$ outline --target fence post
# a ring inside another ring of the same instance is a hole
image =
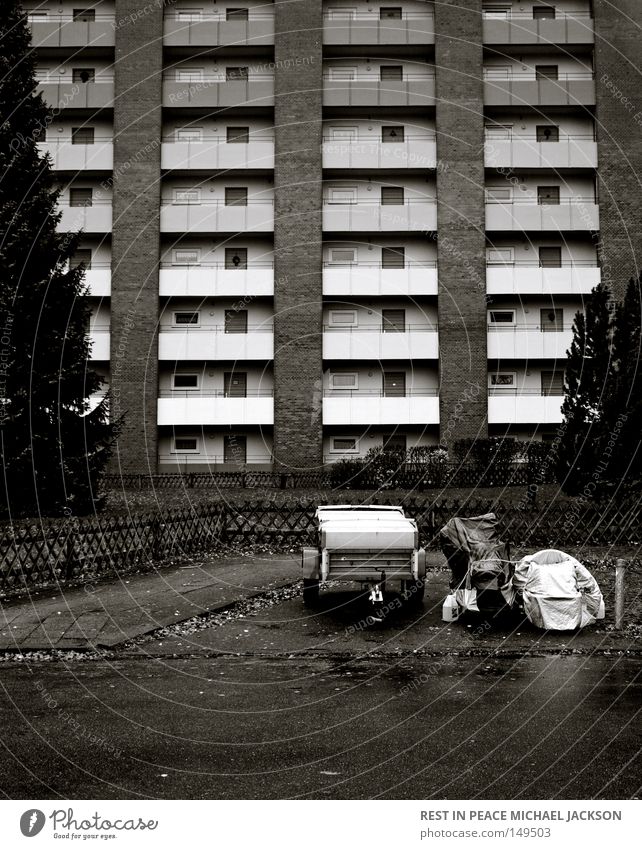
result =
[[[622,630],[624,626],[624,610],[625,590],[626,568],[626,561],[622,559],[617,559],[615,570],[615,629]]]

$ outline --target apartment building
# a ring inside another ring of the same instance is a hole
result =
[[[345,457],[363,456],[373,446],[447,445],[458,438],[505,434],[526,440],[551,439],[561,421],[563,369],[575,314],[602,277],[620,294],[629,276],[639,270],[642,229],[640,195],[642,103],[636,72],[635,22],[642,24],[639,3],[623,0],[617,13],[606,0],[375,0],[181,0],[143,3],[138,0],[27,0],[41,90],[55,112],[39,143],[49,152],[63,189],[61,230],[84,233],[75,262],[84,262],[92,303],[92,363],[111,390],[113,414],[126,416],[114,463],[123,472],[257,468],[316,469]]]

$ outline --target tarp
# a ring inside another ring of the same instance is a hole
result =
[[[522,593],[525,613],[530,622],[540,628],[554,630],[571,630],[591,624],[605,615],[602,594],[597,583],[587,568],[569,554],[555,549],[547,549],[522,558],[516,565],[512,581],[514,589]]]

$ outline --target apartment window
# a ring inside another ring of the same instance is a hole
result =
[[[513,125],[487,124],[485,127],[485,135],[488,140],[512,140]]]
[[[226,9],[226,20],[244,20],[244,21],[248,20],[248,8],[234,8],[230,7]]]
[[[181,453],[198,453],[198,441],[196,437],[175,437],[173,447],[174,452]]]
[[[385,66],[380,66],[380,81],[398,81],[403,79],[403,65],[387,65]]]
[[[179,9],[176,14],[177,20],[184,22],[196,22],[201,20],[202,15],[202,11],[198,9]]]
[[[403,269],[405,266],[405,247],[382,247],[381,252],[381,258],[382,268],[387,269]]]
[[[231,66],[226,68],[226,81],[241,80],[248,80],[248,66]]]
[[[248,191],[247,187],[225,187],[225,206],[247,206],[248,202]]]
[[[179,265],[198,265],[200,261],[200,251],[197,249],[175,249],[173,255],[173,263]]]
[[[224,372],[224,396],[231,398],[243,398],[247,397],[247,373],[237,372]]]
[[[249,127],[227,127],[226,132],[226,140],[228,144],[236,143],[243,144],[249,144]]]
[[[564,396],[564,371],[541,371],[541,394],[545,396]]]
[[[559,127],[554,125],[538,125],[536,128],[536,136],[537,142],[559,142]]]
[[[387,397],[405,397],[406,393],[406,372],[383,372],[383,394]]]
[[[247,436],[233,435],[224,435],[224,463],[231,464],[245,464],[247,461]]]
[[[540,327],[542,332],[562,332],[564,329],[563,314],[563,309],[553,308],[540,309]]]
[[[556,9],[551,6],[533,6],[533,19],[537,20],[554,19],[556,18]]]
[[[329,310],[329,327],[355,327],[358,325],[357,310]]]
[[[503,248],[487,248],[487,264],[493,266],[508,265],[512,265],[514,261],[514,252],[512,247],[507,247]]]
[[[539,247],[539,265],[543,268],[558,268],[562,266],[561,247],[555,246]]]
[[[483,5],[483,16],[487,19],[493,19],[506,20],[509,16],[511,9],[511,5],[503,5],[499,6],[489,5]]]
[[[357,202],[357,186],[343,186],[341,187],[332,187],[329,189],[328,202],[332,204],[353,204]]]
[[[81,9],[73,9],[72,13],[72,17],[73,21],[80,22],[91,22],[95,21],[96,17],[96,13],[94,9],[89,9],[85,10]]]
[[[510,202],[512,199],[512,188],[509,186],[490,186],[486,188],[486,202]]]
[[[394,19],[400,20],[402,17],[402,7],[381,7],[379,16],[381,20]]]
[[[489,385],[491,388],[500,387],[504,388],[511,387],[515,386],[516,373],[498,372],[493,374],[489,375]]]
[[[77,83],[87,83],[95,81],[95,68],[74,68],[72,71],[72,82]]]
[[[499,325],[514,324],[515,320],[515,310],[489,310],[488,316],[489,324],[494,325]]]
[[[332,437],[332,446],[331,450],[334,452],[357,452],[358,448],[357,439],[352,437]]]
[[[85,145],[94,144],[95,140],[95,131],[93,127],[73,127],[71,133],[71,137],[72,145]]]
[[[344,373],[331,373],[329,377],[329,385],[332,390],[354,390],[358,389],[358,374],[353,372],[350,373],[346,372]]]
[[[328,79],[337,81],[354,80],[356,79],[356,68],[352,67],[330,67],[328,70]]]
[[[405,309],[382,309],[382,332],[387,333],[401,333],[405,332]]]
[[[86,270],[90,270],[92,261],[92,249],[77,249],[70,261],[70,268],[76,268],[82,264]]]
[[[27,15],[29,23],[36,23],[43,22],[48,20],[48,11],[28,11]]]
[[[191,127],[187,128],[180,128],[176,130],[175,137],[178,142],[201,142],[203,138],[203,129],[198,127]]]
[[[224,327],[225,333],[246,334],[248,329],[248,310],[242,310],[226,309],[224,313]]]
[[[382,126],[382,143],[404,143],[404,128],[403,124],[398,126]]]
[[[174,325],[180,326],[189,325],[194,326],[200,324],[200,313],[197,311],[176,311],[173,315]]]
[[[356,141],[358,137],[358,128],[355,126],[341,126],[337,127],[330,127],[329,130],[330,137],[332,140],[343,141]]]
[[[353,19],[356,14],[356,8],[338,7],[329,7],[327,11],[327,17],[330,19]]]
[[[537,188],[538,198],[538,205],[560,205],[560,190],[559,186],[540,186]]]
[[[201,200],[201,196],[200,189],[195,188],[193,189],[175,189],[174,196],[174,204],[200,204]]]
[[[330,251],[330,263],[338,265],[351,265],[357,262],[357,253],[355,248],[332,248]]]
[[[558,80],[558,65],[535,65],[536,80]]]
[[[89,207],[93,205],[93,189],[89,188],[70,188],[70,207]]]
[[[407,436],[404,434],[387,434],[383,436],[383,450],[389,452],[401,452],[405,453],[407,450]]]
[[[509,80],[512,76],[512,66],[488,66],[484,67],[483,71],[485,79],[492,80]]]
[[[172,379],[172,389],[193,390],[199,389],[199,375],[195,373],[183,373],[179,374],[173,374]]]
[[[186,69],[178,69],[176,72],[176,81],[181,82],[201,82],[204,78],[204,71],[200,68],[188,68]]]
[[[404,187],[381,187],[381,205],[404,205]]]
[[[248,253],[246,248],[225,248],[225,269],[247,269],[248,265]]]

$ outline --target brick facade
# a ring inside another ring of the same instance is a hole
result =
[[[275,2],[275,138],[276,154],[274,178],[275,199],[274,254],[275,259],[274,456],[276,464],[295,469],[316,469],[322,462],[322,221],[321,209],[322,187],[321,137],[322,131],[322,4],[316,0]]]
[[[481,77],[482,57],[481,0],[443,0],[435,5],[436,51],[435,55],[436,91],[438,234],[440,381],[440,439],[447,445],[460,438],[486,437],[487,433],[487,353],[485,253],[484,164],[483,156],[484,126],[483,90]]]

